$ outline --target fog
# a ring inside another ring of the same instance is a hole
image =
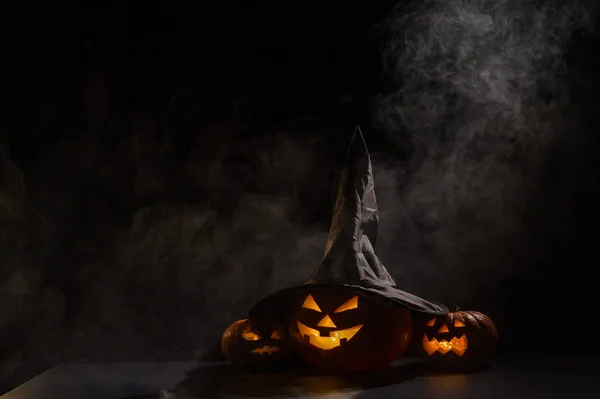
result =
[[[203,87],[204,100],[185,106],[185,92],[124,110],[115,108],[126,90],[118,89],[121,80],[110,60],[93,64],[61,99],[48,88],[15,131],[39,130],[57,135],[53,139],[24,149],[5,139],[0,144],[0,357],[7,359],[0,374],[7,379],[33,363],[80,359],[99,360],[196,358],[212,350],[225,326],[244,315],[253,302],[274,291],[306,280],[322,258],[338,177],[355,120],[333,124],[300,112],[285,123],[252,123],[252,90],[228,75],[202,75],[191,87]],[[388,86],[371,101],[372,126],[362,126],[368,145],[380,131],[388,137],[383,148],[374,145],[373,167],[380,214],[380,230],[377,253],[402,290],[449,303],[473,303],[473,298],[488,297],[509,277],[535,273],[534,265],[548,261],[553,240],[569,240],[568,228],[585,166],[572,156],[586,147],[593,132],[582,122],[593,113],[592,102],[572,94],[583,86],[584,75],[567,56],[573,41],[590,31],[594,1],[425,1],[402,3],[386,18],[389,36],[380,59]],[[213,98],[223,91],[228,99],[226,116],[216,123],[198,123],[189,115],[212,112]],[[231,64],[229,46],[206,56]],[[155,109],[175,105],[182,107],[167,118]],[[556,167],[557,161],[569,160],[568,168]],[[169,70],[170,78],[177,82],[179,71]]]

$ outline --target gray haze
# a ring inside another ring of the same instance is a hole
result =
[[[517,273],[522,274],[535,262],[542,262],[547,252],[530,227],[537,217],[550,220],[549,225],[564,226],[573,205],[569,180],[578,172],[570,171],[552,181],[559,189],[544,193],[539,181],[549,158],[556,157],[557,146],[566,152],[578,150],[582,133],[575,129],[577,116],[570,97],[572,75],[564,61],[570,36],[578,29],[589,29],[594,1],[522,1],[510,0],[454,1],[424,0],[400,7],[387,19],[393,33],[382,57],[388,74],[395,84],[392,91],[375,99],[373,112],[375,124],[400,143],[410,140],[416,148],[412,157],[401,170],[375,167],[382,222],[380,255],[403,289],[413,289],[420,294],[458,303],[496,288],[503,279]],[[535,208],[541,202],[550,203],[548,212]]]
[[[335,171],[341,166],[347,142],[330,143],[330,129],[300,129],[292,134],[285,129],[269,128],[262,137],[242,142],[237,137],[247,126],[208,127],[190,149],[191,154],[177,177],[167,175],[167,155],[174,150],[168,134],[157,134],[150,110],[123,117],[111,109],[108,73],[90,73],[80,93],[86,108],[84,135],[64,136],[43,152],[43,159],[25,175],[13,161],[8,143],[0,143],[0,350],[5,361],[0,377],[9,376],[31,358],[55,361],[74,358],[115,359],[195,357],[207,351],[228,324],[243,316],[252,303],[272,291],[307,280],[323,254],[328,226],[327,215],[314,217],[318,209],[334,205]],[[571,191],[543,190],[537,179],[547,161],[558,149],[575,152],[582,142],[575,127],[577,116],[569,95],[572,76],[563,61],[570,34],[587,24],[593,2],[549,1],[543,6],[531,1],[426,1],[417,1],[388,18],[394,34],[382,57],[394,90],[374,100],[374,124],[399,143],[413,142],[417,151],[399,168],[380,161],[373,162],[381,223],[378,254],[401,288],[430,299],[462,302],[544,257],[543,245],[527,227],[540,216],[561,227],[569,212],[528,214],[544,195],[551,198],[549,209],[570,209]],[[112,128],[126,131],[116,149],[99,134]],[[123,223],[110,212],[117,208],[134,216]],[[574,172],[558,176],[563,190]],[[230,162],[235,154],[242,154],[247,162]],[[117,197],[113,204],[97,193]],[[205,193],[188,199],[186,192]],[[67,278],[76,283],[58,287]]]

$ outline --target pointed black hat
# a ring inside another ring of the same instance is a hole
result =
[[[300,286],[285,289],[270,295],[253,306],[250,311],[250,317],[276,316],[288,302],[284,299],[289,295],[299,294],[317,285],[326,286],[346,286],[388,299],[394,303],[412,310],[433,315],[445,315],[448,311],[447,306],[424,299],[396,288],[396,283],[376,256],[375,251],[379,222],[370,157],[360,128],[357,126],[351,142],[341,179],[335,208],[328,237],[324,256],[320,264],[309,280]]]

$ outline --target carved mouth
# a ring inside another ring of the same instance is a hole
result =
[[[324,350],[329,350],[344,345],[353,338],[358,331],[364,326],[362,324],[346,329],[342,330],[330,331],[327,336],[321,336],[320,332],[305,325],[298,321],[297,322],[298,330],[302,338],[302,341]]]
[[[437,351],[443,354],[445,354],[452,351],[459,356],[462,356],[466,351],[468,347],[468,342],[467,337],[464,333],[460,338],[454,337],[449,341],[443,339],[439,341],[435,338],[429,340],[426,334],[425,334],[422,341],[423,348],[426,350],[429,355],[431,355]]]
[[[271,355],[272,353],[279,352],[280,348],[273,346],[266,345],[260,348],[256,348],[250,352],[253,353],[259,354],[262,356],[266,354]]]

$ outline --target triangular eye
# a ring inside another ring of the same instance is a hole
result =
[[[273,331],[271,335],[271,339],[278,340],[282,338],[283,334],[283,333],[282,329],[277,329]]]
[[[454,322],[454,327],[465,327],[465,324],[461,321],[457,319],[455,319]]]
[[[242,334],[243,339],[247,341],[255,341],[260,339],[260,336],[254,332],[249,329],[243,331]]]
[[[358,298],[359,297],[355,296],[349,300],[336,309],[335,312],[336,313],[344,312],[345,311],[358,308]]]
[[[431,327],[435,325],[436,319],[437,318],[434,318],[432,319],[427,323],[426,324],[427,327]]]
[[[309,294],[306,298],[302,306],[304,308],[311,309],[320,312],[322,312],[318,305],[316,303],[312,296],[312,295]]]

